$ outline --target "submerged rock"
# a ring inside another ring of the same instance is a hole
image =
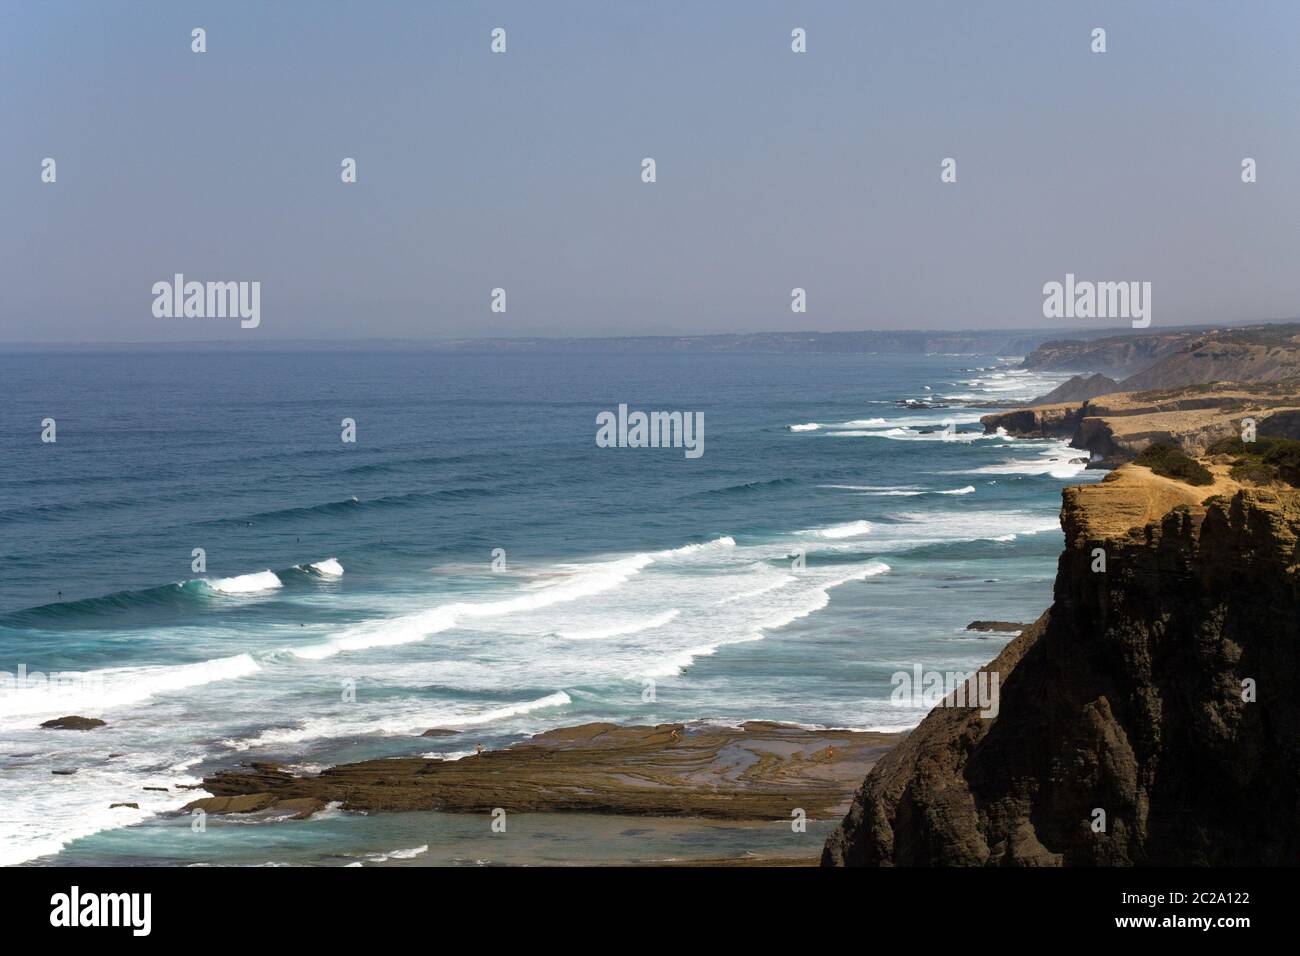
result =
[[[241,813],[250,813],[264,810],[271,806],[275,799],[270,793],[256,793],[237,796],[224,796],[203,798],[190,802],[181,808],[182,812],[198,810],[212,814]]]
[[[41,728],[46,729],[89,730],[106,725],[106,722],[100,719],[73,715],[48,720],[40,724]]]
[[[292,819],[305,819],[326,808],[326,802],[315,797],[285,798],[268,793],[258,793],[238,796],[226,796],[202,798],[191,802],[181,808],[181,812],[201,811],[212,815],[258,813],[265,811],[288,814]]]

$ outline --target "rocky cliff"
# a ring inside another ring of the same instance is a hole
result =
[[[989,719],[966,707],[938,707],[869,773],[846,818],[824,847],[824,865],[1206,865],[1295,864],[1300,860],[1300,492],[1269,488],[1239,488],[1218,468],[1213,489],[1195,489],[1129,464],[1098,484],[1065,489],[1062,522],[1066,537],[1051,608],[985,668],[1001,675],[998,713]]]
[[[1112,391],[1130,392],[1220,382],[1275,382],[1300,377],[1300,323],[1277,324],[1155,333],[1147,332],[1109,336],[1089,341],[1059,340],[1046,342],[1028,354],[1022,363],[1024,368],[1102,373],[1122,379]],[[1101,391],[1088,395],[1044,396],[1037,401],[1044,404],[1060,400],[1092,397]]]
[[[1050,371],[1069,371],[1102,373],[1112,377],[1123,377],[1147,369],[1165,356],[1185,346],[1195,334],[1189,331],[1163,334],[1144,333],[1112,335],[1089,341],[1074,339],[1053,340],[1044,343],[1026,355],[1022,367]]]
[[[1036,400],[1035,404],[1049,405],[1056,403],[1081,401],[1116,392],[1121,390],[1117,381],[1099,373],[1088,375],[1077,375]]]
[[[1132,393],[1108,394],[1083,401],[1045,404],[982,416],[981,420],[987,434],[1003,428],[1011,437],[1068,438],[1074,448],[1089,451],[1094,459],[1109,468],[1130,460],[1154,441],[1175,444],[1191,455],[1203,454],[1214,442],[1240,434],[1243,420],[1255,420],[1260,435],[1300,439],[1300,383],[1290,381],[1278,383],[1200,385]]]
[[[1127,377],[1121,384],[1122,390],[1129,391],[1226,381],[1243,382],[1273,382],[1293,379],[1300,374],[1300,338],[1294,325],[1272,327],[1251,335],[1251,330],[1230,330],[1194,338],[1181,348],[1164,356],[1149,368]]]

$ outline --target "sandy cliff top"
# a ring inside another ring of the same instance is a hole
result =
[[[1235,494],[1242,486],[1228,476],[1229,467],[1225,465],[1207,465],[1216,479],[1213,485],[1193,486],[1177,480],[1154,474],[1149,468],[1131,463],[1114,470],[1103,482],[1067,488],[1064,493],[1066,510],[1074,509],[1073,524],[1090,540],[1123,537],[1151,522],[1157,522],[1176,506],[1183,505],[1195,512],[1203,512],[1203,502],[1214,496]]]

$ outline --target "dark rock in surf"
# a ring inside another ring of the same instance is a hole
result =
[[[71,715],[45,721],[39,725],[44,729],[58,729],[87,731],[98,727],[105,726],[106,722],[100,719]]]

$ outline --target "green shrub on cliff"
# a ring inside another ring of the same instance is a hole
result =
[[[1235,436],[1231,438],[1222,439],[1211,444],[1207,449],[1207,455],[1256,456],[1262,454],[1261,443],[1265,444],[1270,443],[1270,439],[1263,439],[1254,443],[1246,443],[1239,437]]]
[[[1214,455],[1230,455],[1236,459],[1231,474],[1234,479],[1265,483],[1279,478],[1293,486],[1300,487],[1300,441],[1288,439],[1260,437],[1255,442],[1244,442],[1238,437],[1217,441],[1209,447],[1208,453]]]
[[[1230,477],[1236,481],[1257,484],[1269,484],[1277,478],[1277,472],[1273,467],[1256,460],[1247,459],[1237,463],[1230,469]]]
[[[1194,485],[1206,485],[1213,484],[1213,476],[1204,466],[1171,444],[1159,442],[1150,445],[1136,457],[1135,462],[1149,468],[1156,474]]]
[[[1300,442],[1288,439],[1273,438],[1260,436],[1254,442],[1246,442],[1235,436],[1214,442],[1207,449],[1207,454],[1212,455],[1223,454],[1260,460],[1270,453],[1281,452],[1290,448],[1300,449]]]
[[[1272,445],[1263,455],[1263,463],[1275,467],[1279,477],[1293,486],[1300,486],[1300,442],[1292,440],[1273,440]]]

